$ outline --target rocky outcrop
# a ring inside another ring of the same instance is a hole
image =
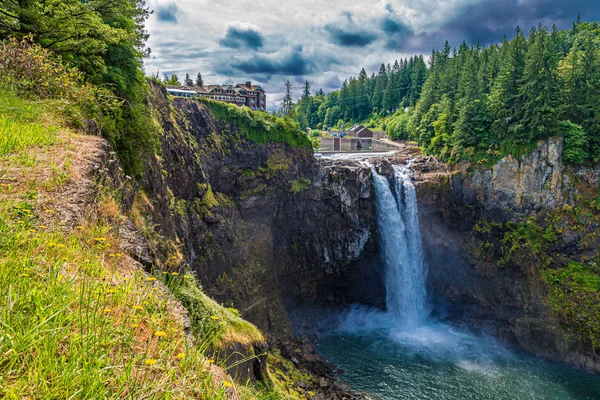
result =
[[[544,270],[565,267],[571,260],[580,261],[589,259],[590,248],[599,248],[593,235],[571,230],[566,222],[558,222],[564,229],[546,250],[551,257],[542,268],[541,255],[530,250],[530,244],[524,242],[513,251],[520,256],[507,257],[507,243],[503,241],[511,223],[521,223],[528,220],[545,233],[549,214],[557,214],[564,204],[574,203],[580,196],[582,176],[591,183],[598,175],[592,170],[580,168],[574,172],[562,165],[562,139],[551,139],[538,145],[536,150],[518,160],[508,156],[491,169],[477,168],[460,165],[458,169],[436,179],[423,179],[417,174],[417,186],[426,260],[429,266],[428,285],[432,307],[436,317],[466,325],[471,329],[498,337],[506,344],[544,358],[592,371],[600,371],[600,361],[587,340],[571,334],[560,315],[553,307],[549,298],[549,289],[542,275]]]
[[[563,138],[557,137],[540,142],[535,150],[530,154],[518,160],[510,156],[504,158],[491,168],[472,168],[467,162],[459,165],[458,172],[452,175],[451,180],[452,195],[457,202],[465,204],[477,204],[488,214],[501,214],[503,218],[509,218],[515,214],[528,214],[539,211],[543,207],[555,208],[565,201],[563,192],[564,168],[562,160]]]
[[[140,182],[126,181],[121,183],[123,201],[134,225],[122,224],[124,237],[147,268],[175,269],[187,263],[202,282],[205,292],[223,305],[236,308],[243,318],[253,323],[269,336],[270,342],[284,351],[293,336],[292,327],[301,333],[314,334],[313,311],[357,302],[376,303],[383,292],[377,268],[370,268],[377,249],[373,233],[372,192],[369,169],[359,163],[342,164],[316,161],[311,149],[291,146],[280,142],[260,143],[251,140],[237,124],[227,120],[218,120],[202,102],[189,99],[168,100],[164,88],[153,87],[150,104],[162,130],[160,152],[148,161]],[[241,361],[231,372],[241,380],[263,380],[266,375],[264,357],[267,350],[263,343],[253,343],[248,346],[228,347],[219,352],[230,362]],[[309,383],[302,390],[316,393],[317,398],[353,398],[332,375],[334,369],[312,351],[303,356],[297,367],[310,369],[318,375],[316,387]],[[138,232],[144,233],[139,241]]]

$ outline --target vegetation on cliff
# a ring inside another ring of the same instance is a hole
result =
[[[51,98],[64,99],[67,94],[78,98],[78,114],[75,122],[81,126],[85,120],[94,119],[97,125],[92,128],[109,140],[115,149],[127,173],[139,176],[143,167],[144,157],[155,152],[158,144],[158,131],[152,121],[146,102],[148,87],[142,68],[144,58],[150,52],[144,47],[148,36],[143,26],[150,13],[143,0],[94,0],[83,2],[77,0],[23,1],[6,0],[0,4],[0,40],[12,40],[2,46],[0,58],[0,70],[3,85],[31,98]],[[84,91],[80,89],[82,81],[86,83]],[[30,42],[37,45],[27,47]],[[19,48],[14,42],[22,43]]]
[[[495,268],[503,268],[508,265],[516,265],[536,271],[548,287],[547,300],[557,315],[566,332],[579,342],[588,345],[596,352],[600,346],[600,260],[597,255],[600,217],[595,204],[595,197],[580,198],[576,206],[565,205],[557,209],[547,210],[536,216],[525,217],[507,223],[489,222],[484,219],[479,221],[473,230],[476,234],[475,251],[479,258]]]
[[[102,134],[113,146],[125,173],[141,177],[145,159],[159,152],[159,128],[147,103],[148,86],[141,70],[141,42],[134,42],[146,16],[142,2],[120,2],[114,12],[106,8],[111,2],[58,2],[44,11],[38,2],[7,2],[0,5],[0,37],[8,39],[0,43],[0,284],[8,291],[0,306],[0,397],[89,398],[133,397],[218,399],[223,398],[286,398],[287,388],[271,384],[268,378],[260,385],[245,382],[235,383],[228,374],[228,359],[220,357],[232,348],[265,342],[261,331],[241,318],[235,309],[225,308],[206,296],[186,267],[175,245],[168,248],[174,252],[156,255],[155,264],[162,268],[148,275],[128,253],[120,230],[128,219],[119,188],[89,181],[108,173],[107,165],[92,177],[89,168],[99,168],[97,156],[108,153],[97,135]],[[271,141],[259,132],[264,128],[272,131],[276,140],[297,147],[310,147],[310,142],[291,121],[239,114],[240,127],[245,136],[262,144]],[[68,19],[74,11],[85,14],[82,18],[95,33],[85,30],[83,25]],[[68,20],[51,33],[33,32],[41,26],[55,26],[63,18]],[[82,29],[72,43],[63,29]],[[187,335],[183,315],[189,316],[193,336]],[[127,26],[113,31],[108,28],[122,23]],[[55,51],[54,41],[61,44],[59,57]],[[6,22],[13,12],[20,20]],[[123,174],[131,190],[136,185]],[[36,23],[27,24],[28,18],[39,18]],[[19,27],[17,35],[6,26]],[[246,354],[251,360],[259,354]]]
[[[272,142],[284,143],[290,146],[311,149],[313,145],[306,135],[300,129],[297,123],[291,119],[286,117],[281,118],[260,112],[254,112],[246,107],[240,108],[232,104],[201,98],[197,100],[206,105],[217,119],[223,121],[236,124],[243,135],[255,143],[264,144]]]
[[[66,125],[56,101],[27,101],[4,91],[0,93],[0,137],[3,143],[0,164],[0,282],[6,294],[0,303],[0,397],[19,399],[25,397],[41,398],[169,397],[223,398],[233,385],[223,371],[212,365],[202,352],[206,338],[192,345],[183,329],[181,311],[156,278],[146,274],[122,251],[114,220],[123,218],[109,193],[100,194],[93,206],[76,212],[69,201],[79,202],[61,194],[85,185],[88,152],[97,152],[98,138],[78,134]],[[82,212],[84,218],[78,219],[73,213]],[[209,309],[221,309],[215,303]]]

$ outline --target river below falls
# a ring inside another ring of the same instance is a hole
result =
[[[519,354],[506,350],[492,339],[474,337],[439,323],[430,323],[408,333],[394,328],[343,329],[322,335],[319,341],[319,353],[345,371],[341,377],[354,390],[365,393],[376,399],[406,399],[417,400],[426,399],[529,400],[536,399],[545,400],[600,399],[600,377],[548,362],[523,354]],[[386,317],[382,314],[380,320]]]

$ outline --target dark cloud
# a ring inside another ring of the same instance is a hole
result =
[[[325,29],[329,34],[333,42],[334,43],[340,46],[347,47],[364,47],[369,45],[375,41],[378,37],[376,33],[368,31],[351,28],[340,27],[332,24],[327,24]]]
[[[177,23],[178,18],[179,10],[176,4],[172,4],[162,7],[158,7],[156,10],[157,19],[162,22]]]
[[[428,33],[406,36],[401,49],[406,51],[423,52],[429,52],[433,48],[440,48],[446,40],[455,46],[464,40],[468,43],[478,42],[484,45],[500,42],[504,36],[512,37],[517,24],[527,33],[531,27],[541,23],[550,27],[554,24],[560,29],[568,28],[580,12],[583,20],[595,20],[600,18],[600,0],[572,0],[568,2],[561,0],[504,0],[502,1],[485,1],[459,10],[456,17],[436,30]]]
[[[255,30],[249,28],[247,29],[235,27],[229,27],[226,36],[218,42],[222,45],[220,46],[236,49],[243,48],[247,48],[255,50],[260,49],[264,44],[264,39],[261,33]]]
[[[303,56],[301,48],[296,48],[290,54],[271,56],[257,55],[245,60],[234,62],[230,65],[235,69],[239,70],[247,74],[259,74],[268,76],[275,75],[282,75],[295,76],[311,74],[314,68],[314,63]]]
[[[381,23],[381,28],[383,32],[386,39],[385,48],[388,50],[393,50],[402,49],[405,44],[406,38],[413,34],[412,30],[408,27],[402,23],[397,21],[391,16],[386,16]]]

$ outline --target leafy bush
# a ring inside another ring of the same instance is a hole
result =
[[[68,68],[51,58],[51,52],[37,45],[33,44],[30,38],[26,37],[18,42],[14,37],[0,44],[0,79],[3,85],[12,91],[27,97],[71,99],[72,100],[90,99],[92,95],[90,87],[83,85],[83,75],[75,68]]]
[[[0,44],[0,86],[23,97],[43,100],[54,99],[62,101],[61,107],[54,107],[61,111],[72,127],[82,129],[86,120],[94,120],[100,133],[108,140],[115,149],[127,174],[138,177],[142,172],[145,158],[159,150],[158,128],[151,118],[149,108],[145,103],[148,93],[148,86],[140,70],[127,78],[127,92],[118,96],[102,86],[95,86],[84,83],[84,75],[76,69],[64,66],[51,51],[44,49],[27,38],[18,41],[13,38]]]
[[[584,149],[587,144],[586,133],[582,127],[569,121],[561,121],[561,127],[564,137],[564,142],[563,157],[565,162],[571,164],[583,164],[589,155]]]
[[[410,135],[410,130],[409,126],[410,120],[410,114],[405,112],[402,110],[398,110],[386,124],[388,136],[393,140],[405,140],[409,139]]]

